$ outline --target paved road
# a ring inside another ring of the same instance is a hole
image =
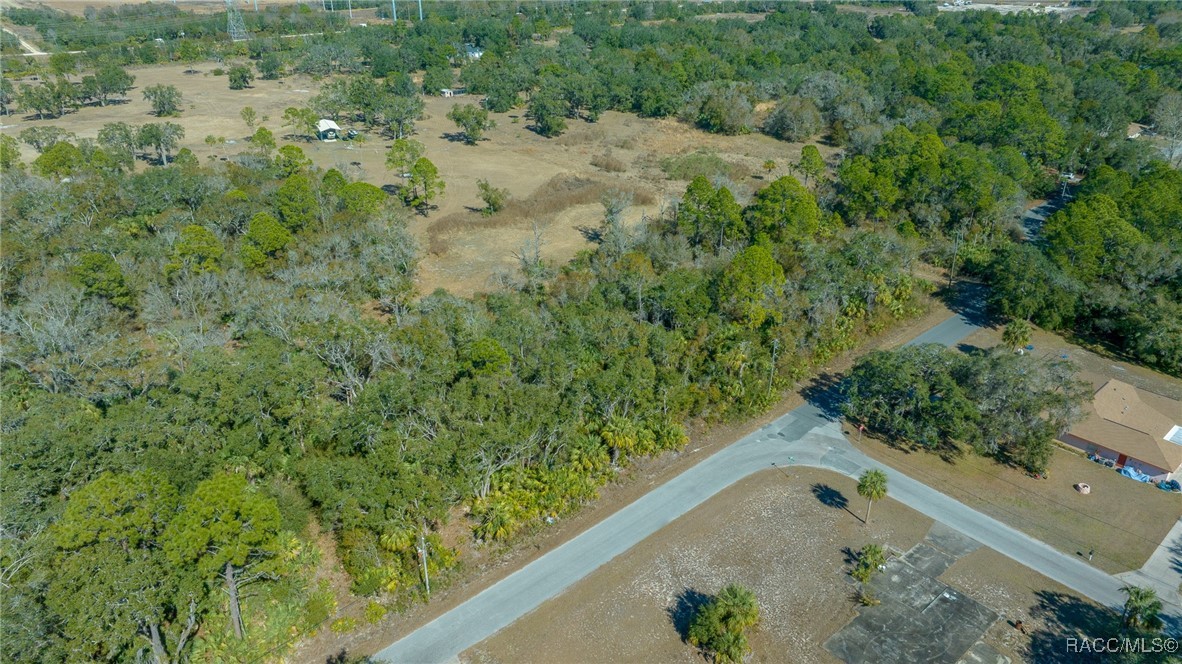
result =
[[[1182,519],[1179,519],[1141,569],[1119,574],[1119,578],[1132,585],[1154,588],[1164,603],[1175,608],[1182,606]],[[1168,630],[1175,634],[1182,634],[1182,611],[1170,611],[1166,618]]]
[[[847,442],[830,410],[833,401],[822,395],[716,453],[572,539],[378,653],[376,659],[403,664],[453,661],[459,653],[486,639],[725,488],[754,473],[778,465],[803,465],[831,470],[854,477],[870,467],[884,470],[889,477],[890,497],[961,532],[1091,599],[1114,608],[1123,603],[1122,582],[1079,559],[1065,554],[865,456]],[[980,310],[969,310],[946,320],[910,342],[953,345],[978,329]]]

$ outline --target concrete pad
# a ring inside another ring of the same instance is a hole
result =
[[[997,619],[997,613],[946,585],[909,563],[906,556],[889,561],[884,572],[877,575],[868,585],[881,603],[877,606],[863,608],[857,617],[825,643],[826,649],[849,664],[910,664],[928,663],[955,664],[979,641],[984,633]],[[911,550],[923,549],[913,559],[938,567],[955,560],[951,555],[921,543]]]
[[[902,556],[905,561],[925,575],[935,579],[941,575],[956,562],[957,558],[922,541]]]
[[[992,647],[983,642],[978,642],[963,657],[958,664],[1012,664],[1012,659],[1002,654]]]
[[[937,521],[932,526],[925,538],[927,543],[951,555],[955,560],[976,550],[981,546],[979,542],[944,524]]]
[[[888,600],[919,611],[928,606],[948,588],[910,563],[905,556],[888,561],[885,571],[874,575],[869,584],[871,590],[886,604]]]

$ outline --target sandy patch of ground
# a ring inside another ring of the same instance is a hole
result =
[[[843,493],[859,516],[864,506],[851,479],[814,468],[764,471],[730,487],[506,629],[463,654],[462,661],[485,663],[605,661],[638,662],[699,662],[703,660],[682,639],[688,604],[733,582],[752,588],[761,605],[762,623],[751,639],[755,662],[837,662],[821,645],[857,615],[843,549],[857,549],[868,542],[884,543],[899,554],[923,539],[933,521],[889,499],[877,504],[869,526],[844,509],[826,506],[815,498],[811,487],[823,483]],[[984,547],[958,560],[939,579],[987,606],[1003,618],[983,636],[987,644],[1018,661],[1026,660],[1032,641],[1062,630],[1061,617],[1042,605],[1051,599],[1097,610],[1062,587]],[[1022,619],[1028,632],[1021,634],[1006,621]]]
[[[761,626],[751,639],[756,661],[836,661],[820,644],[855,615],[842,549],[877,542],[906,551],[924,536],[932,521],[888,499],[879,503],[868,527],[847,510],[824,505],[811,493],[813,485],[828,485],[847,497],[851,508],[861,513],[864,503],[856,496],[854,480],[825,471],[792,468],[785,472],[771,469],[733,485],[495,636],[462,655],[462,660],[474,662],[572,662],[577,661],[694,662],[700,659],[680,636],[694,592],[710,595],[731,582],[753,589],[761,608]]]

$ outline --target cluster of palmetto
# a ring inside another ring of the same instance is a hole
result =
[[[710,654],[717,664],[735,664],[743,662],[750,650],[746,633],[759,624],[760,610],[754,594],[750,590],[738,585],[733,584],[727,586],[698,609],[690,622],[686,641]]]

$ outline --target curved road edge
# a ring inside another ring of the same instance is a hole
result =
[[[735,482],[773,466],[811,466],[855,477],[866,469],[877,468],[888,474],[891,498],[946,525],[1094,601],[1119,610],[1123,600],[1121,580],[971,508],[890,467],[881,464],[852,447],[841,433],[840,424],[814,405],[803,405],[707,458],[534,561],[377,653],[375,659],[400,664],[420,664],[455,661],[459,654],[491,636]],[[950,317],[909,342],[953,345],[979,329],[979,308]],[[1182,607],[1167,604],[1164,618],[1176,630],[1182,623]]]

